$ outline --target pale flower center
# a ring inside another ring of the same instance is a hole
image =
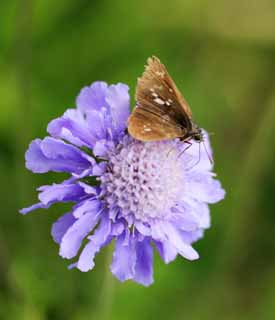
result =
[[[144,143],[125,137],[124,141],[116,147],[115,151],[109,156],[109,164],[110,170],[101,177],[101,185],[105,200],[108,206],[113,208],[118,207],[123,216],[128,216],[133,215],[135,219],[146,222],[151,219],[164,217],[175,204],[183,185],[183,169],[179,157],[179,151],[175,141],[159,142],[150,142]]]

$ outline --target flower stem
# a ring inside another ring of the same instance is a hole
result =
[[[96,319],[101,320],[107,320],[112,318],[111,316],[113,300],[115,286],[114,279],[109,269],[110,264],[112,259],[112,254],[113,250],[112,246],[108,246],[105,258],[104,269],[103,281],[102,285],[102,289],[99,297],[98,310]]]

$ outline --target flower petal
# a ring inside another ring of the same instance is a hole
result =
[[[84,157],[82,152],[73,146],[67,144],[62,141],[48,137],[43,140],[39,139],[34,140],[30,145],[27,151],[25,156],[26,160],[26,167],[33,172],[38,173],[45,173],[49,171],[62,172],[80,173],[84,170],[91,166],[91,162]]]
[[[162,226],[162,222],[156,222],[151,225],[152,238],[157,241],[161,241],[162,242],[167,240],[167,238],[164,231],[163,232],[164,227]]]
[[[30,212],[40,208],[47,209],[53,204],[57,202],[77,201],[86,194],[83,188],[77,184],[71,184],[68,182],[72,179],[69,179],[60,184],[57,184],[42,186],[37,189],[40,191],[39,198],[40,202],[29,207],[21,209],[19,212],[22,214],[26,214]]]
[[[158,242],[160,241],[155,241],[155,244],[158,251],[161,257],[166,264],[170,263],[172,261],[176,258],[178,253],[174,246],[169,243],[171,242],[166,241]]]
[[[171,209],[173,213],[169,221],[176,225],[180,229],[183,231],[193,231],[202,228],[210,228],[210,215],[209,208],[208,204],[203,202],[197,201],[189,197],[184,197],[184,202],[178,202],[176,207]]]
[[[72,214],[73,213],[67,213],[63,215],[53,224],[51,234],[53,238],[56,243],[60,244],[61,241],[64,235],[71,226],[73,224],[77,221],[76,220]]]
[[[60,249],[59,254],[64,258],[70,259],[74,257],[77,253],[80,247],[83,240],[93,229],[96,225],[98,221],[100,216],[100,212],[95,212],[91,211],[80,217],[67,231],[63,237],[60,245]]]
[[[114,128],[117,133],[124,131],[126,127],[128,118],[130,113],[130,97],[128,92],[130,88],[126,85],[121,83],[119,83],[115,85],[111,85],[108,90],[106,97],[106,101],[110,107],[111,115]]]
[[[201,229],[194,231],[190,232],[180,231],[181,238],[182,238],[185,243],[191,244],[195,242],[203,237],[203,233],[204,233],[203,229]]]
[[[92,174],[94,175],[92,176],[101,176],[106,170],[107,165],[106,162],[102,162],[100,163],[99,163],[95,165],[94,165]]]
[[[125,228],[125,226],[123,222],[119,222],[115,223],[112,223],[112,227],[111,234],[113,236],[117,236],[122,234]]]
[[[205,229],[210,227],[211,223],[210,211],[209,208],[208,204],[198,201],[192,199],[188,199],[189,209],[193,216],[196,216],[197,222],[197,227]],[[191,231],[195,231],[193,230],[188,230]],[[183,231],[185,230],[183,229],[182,229]],[[185,206],[187,203],[186,201],[186,203]]]
[[[62,183],[60,184],[47,185],[37,188],[40,192],[39,196],[38,196],[40,201],[45,205],[50,205],[57,202],[78,201],[79,201],[79,199],[85,195],[83,188],[77,184],[72,184]]]
[[[107,153],[109,149],[108,145],[106,140],[100,140],[96,142],[94,147],[93,149],[94,155],[98,157],[102,157],[106,156]]]
[[[70,142],[75,145],[81,147],[85,146],[88,147],[92,147],[95,142],[96,142],[96,138],[89,129],[87,122],[84,117],[83,113],[78,110],[72,109],[68,109],[62,117],[55,119],[49,123],[47,130],[49,134],[55,138],[60,138]]]
[[[98,188],[90,185],[83,182],[78,182],[78,184],[82,187],[86,194],[91,195],[92,195],[96,196],[99,192]]]
[[[213,178],[213,174],[209,172],[190,172],[186,178],[185,187],[186,190],[185,195],[186,198],[192,198],[202,202],[215,203],[223,199],[225,195],[225,191],[223,190],[219,181]]]
[[[40,203],[37,203],[33,205],[32,205],[29,207],[23,208],[20,210],[19,211],[20,213],[24,215],[29,213],[29,212],[33,211],[37,209],[43,209],[41,208],[45,209],[49,207],[50,206],[47,206],[39,202]]]
[[[76,100],[77,108],[83,112],[85,113],[85,112],[93,110],[99,110],[103,107],[106,107],[107,105],[105,98],[108,87],[108,85],[104,82],[99,81],[93,83],[89,86],[83,88],[78,96]]]
[[[93,235],[89,237],[89,242],[85,247],[80,255],[77,265],[78,269],[84,272],[86,272],[90,270],[94,267],[94,259],[95,255],[99,252],[101,248],[107,244],[111,239],[109,237],[111,229],[111,225],[110,220],[108,217],[103,217],[101,220],[100,226],[96,229]]]
[[[193,213],[192,207],[187,204],[184,205],[186,206],[180,206],[178,205],[174,210],[173,214],[169,220],[171,222],[177,225],[178,228],[185,231],[191,231],[195,230],[199,227],[200,221],[200,219],[194,214]]]
[[[109,116],[110,117],[109,111],[105,108],[103,108],[99,111],[95,110],[87,111],[86,118],[89,128],[90,131],[96,139],[96,141],[103,140],[107,139],[108,136],[107,131],[110,126],[109,122],[110,122]]]
[[[151,236],[151,229],[149,225],[144,223],[140,221],[136,221],[135,224],[135,226],[140,233],[145,236]]]
[[[115,246],[115,250],[113,256],[113,260],[111,266],[111,272],[122,282],[129,279],[133,278],[135,274],[136,254],[136,242],[134,238],[130,236],[128,240],[125,232],[117,238]]]
[[[165,230],[162,230],[165,232],[169,242],[177,249],[178,253],[184,257],[189,260],[195,260],[199,258],[199,257],[198,253],[194,250],[190,244],[184,242],[184,240],[181,236],[181,234],[177,227],[172,225],[171,223],[165,223]]]
[[[146,238],[141,242],[137,242],[136,245],[136,258],[135,273],[134,280],[139,283],[145,285],[143,286],[148,286],[152,284],[153,282],[153,265],[152,267],[153,259],[153,249],[150,243],[150,239]]]
[[[94,212],[98,212],[100,209],[101,205],[100,201],[98,201],[95,199],[89,199],[82,202],[81,202],[75,206],[74,205],[73,211],[73,215],[75,218],[79,218],[85,214],[86,213],[91,211]]]

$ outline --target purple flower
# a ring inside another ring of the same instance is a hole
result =
[[[70,175],[63,183],[44,186],[38,189],[40,202],[28,208],[22,209],[20,213],[25,214],[37,208],[47,208],[57,202],[74,202],[72,210],[62,216],[53,224],[52,231],[53,240],[60,246],[59,254],[64,258],[69,259],[76,258],[71,266],[83,271],[91,270],[94,266],[95,254],[112,241],[116,241],[111,268],[112,273],[121,281],[131,279],[146,286],[153,282],[153,245],[166,264],[174,260],[178,254],[189,260],[198,259],[199,255],[191,245],[203,236],[204,230],[210,227],[209,204],[223,199],[225,193],[212,171],[212,166],[204,149],[199,150],[199,144],[194,142],[191,147],[185,150],[187,145],[177,139],[166,141],[145,143],[135,140],[126,133],[126,129],[130,102],[127,85],[121,84],[108,86],[105,82],[96,82],[82,90],[76,100],[77,108],[67,110],[63,116],[52,121],[48,126],[49,137],[34,140],[26,153],[26,167],[36,173],[44,173],[49,171],[66,172]],[[211,153],[207,132],[204,132],[206,149]],[[79,250],[84,243],[84,249]]]

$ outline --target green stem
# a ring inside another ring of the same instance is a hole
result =
[[[99,297],[98,310],[96,319],[99,320],[107,320],[111,319],[112,307],[115,288],[115,281],[113,276],[110,271],[109,267],[111,263],[113,251],[113,247],[110,245],[107,249],[104,266],[104,274],[103,278],[102,289]]]

